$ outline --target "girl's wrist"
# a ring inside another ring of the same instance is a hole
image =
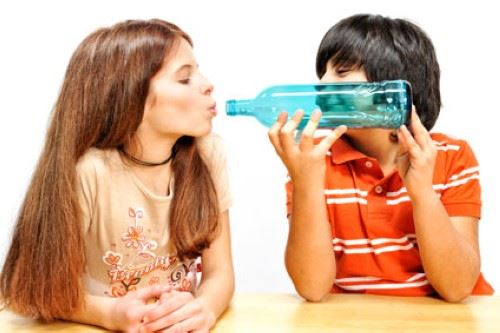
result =
[[[208,322],[208,326],[210,329],[215,326],[217,319],[217,317],[213,311],[207,311]]]
[[[120,320],[120,314],[116,312],[117,306],[117,298],[112,298],[110,302],[109,306],[106,311],[102,313],[102,326],[107,329],[113,331],[122,331],[123,329],[120,324],[124,320]]]
[[[199,298],[197,298],[197,300],[199,303],[205,314],[206,315],[208,328],[212,328],[216,324],[217,318],[218,317],[214,311],[205,303],[203,299]]]

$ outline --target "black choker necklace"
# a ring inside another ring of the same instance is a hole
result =
[[[156,163],[152,162],[143,161],[139,159],[138,159],[126,152],[124,148],[123,147],[119,147],[119,149],[127,159],[139,165],[145,166],[148,167],[158,166],[166,164],[170,162],[174,156],[174,152],[172,152],[170,156],[168,158],[161,162]]]

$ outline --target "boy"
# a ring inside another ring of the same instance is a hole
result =
[[[308,301],[320,301],[330,292],[355,292],[392,295],[431,295],[436,293],[449,302],[459,302],[471,294],[492,294],[493,290],[481,275],[478,236],[478,223],[481,205],[478,165],[471,149],[465,141],[454,139],[442,134],[428,134],[439,114],[441,104],[439,86],[439,67],[432,42],[420,28],[408,21],[372,15],[355,15],[340,21],[327,32],[320,45],[317,56],[316,71],[322,83],[349,81],[375,81],[402,79],[411,82],[414,106],[410,130],[403,126],[399,130],[377,129],[348,129],[341,125],[320,141],[314,140],[313,136],[321,114],[314,113],[302,134],[299,145],[294,142],[293,134],[303,115],[301,111],[296,112],[288,123],[286,113],[281,114],[269,133],[270,140],[290,173],[290,180],[287,184],[287,204],[290,227],[285,257],[286,267],[298,293]]]

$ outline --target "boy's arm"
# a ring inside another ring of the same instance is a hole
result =
[[[336,270],[335,257],[332,244],[332,234],[330,224],[328,219],[324,193],[324,183],[322,178],[311,177],[305,183],[293,183],[292,213],[289,219],[289,231],[285,254],[285,262],[288,273],[291,278],[298,293],[308,301],[320,301],[328,294],[332,287],[336,276]]]
[[[336,270],[335,257],[332,244],[331,229],[328,218],[324,194],[324,183],[326,167],[325,162],[325,155],[331,146],[346,130],[345,126],[338,127],[315,146],[313,136],[319,122],[321,112],[314,112],[302,133],[300,144],[295,144],[294,133],[303,116],[303,112],[297,111],[289,122],[285,124],[287,117],[286,113],[280,114],[277,121],[269,131],[269,138],[281,159],[287,168],[293,183],[293,195],[289,234],[285,254],[285,261],[287,269],[297,291],[301,296],[310,301],[321,301],[331,289],[335,280]]]
[[[437,194],[433,192],[416,198],[412,198],[414,222],[422,263],[430,283],[445,300],[452,302],[459,302],[471,294],[480,273],[480,260],[478,240],[478,219],[470,217],[449,217]]]
[[[410,196],[413,207],[413,215],[416,235],[418,240],[420,254],[423,266],[430,283],[445,300],[452,302],[458,302],[471,294],[480,272],[480,261],[477,230],[477,219],[470,217],[456,217],[450,218],[443,204],[433,188],[432,184],[437,150],[428,132],[421,123],[417,114],[414,110],[411,123],[413,135],[403,125],[398,134],[400,145],[400,155],[397,161],[398,170]]]

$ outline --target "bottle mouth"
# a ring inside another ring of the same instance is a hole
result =
[[[252,114],[252,110],[251,106],[252,100],[237,100],[231,99],[233,100],[227,100],[226,103],[226,113],[228,116],[245,115],[250,115]]]
[[[236,100],[227,100],[226,103],[226,114],[229,116],[234,116],[237,114],[236,107]]]

